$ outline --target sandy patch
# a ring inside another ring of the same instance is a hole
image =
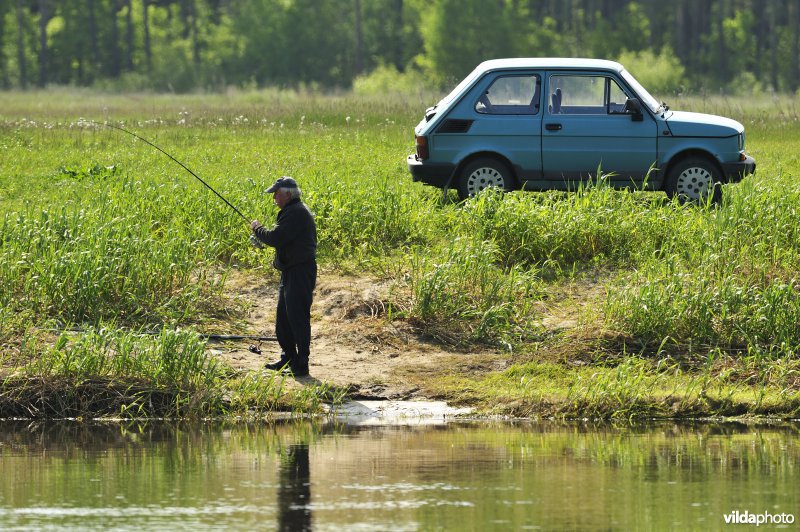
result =
[[[432,372],[441,373],[441,369],[461,366],[468,361],[477,362],[491,370],[503,369],[508,364],[508,355],[487,350],[461,351],[426,338],[406,321],[387,318],[387,304],[391,297],[392,285],[388,282],[361,276],[353,277],[321,272],[319,276],[312,311],[312,339],[310,363],[311,382],[320,381],[351,389],[350,397],[361,399],[392,399],[427,398],[424,384],[426,375]],[[243,299],[248,308],[244,318],[247,334],[273,336],[275,308],[277,300],[277,282],[251,274],[233,273],[226,284],[231,296]],[[245,341],[209,344],[209,348],[236,370],[260,370],[266,362],[277,360],[279,353],[277,342],[260,342],[261,356],[248,350],[251,341]]]

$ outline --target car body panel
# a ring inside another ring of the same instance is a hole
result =
[[[666,121],[669,126],[673,136],[680,136],[695,137],[699,136],[712,137],[723,137],[734,136],[744,131],[742,124],[734,120],[719,116],[701,113],[678,111],[670,111],[667,116]]]

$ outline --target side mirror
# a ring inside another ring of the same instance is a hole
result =
[[[624,113],[631,115],[633,121],[643,121],[643,116],[641,104],[639,100],[635,98],[628,98],[625,103]]]

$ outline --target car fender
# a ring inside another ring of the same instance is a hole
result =
[[[659,161],[661,161],[663,167],[667,167],[676,160],[681,158],[688,154],[701,155],[713,160],[720,165],[725,158],[725,154],[720,152],[719,138],[698,138],[662,137],[659,141]],[[735,158],[737,154],[731,153],[729,157]]]

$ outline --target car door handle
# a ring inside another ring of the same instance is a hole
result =
[[[545,125],[545,128],[550,131],[557,131],[562,129],[562,124],[556,123],[549,123]]]

